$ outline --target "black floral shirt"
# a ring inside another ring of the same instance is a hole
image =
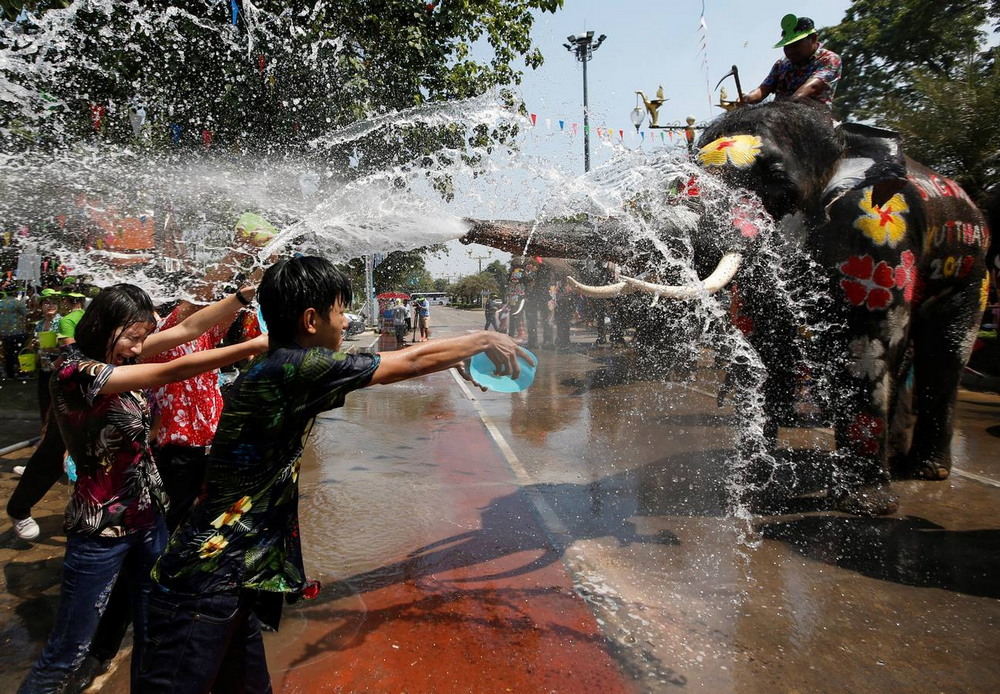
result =
[[[320,348],[305,349],[295,347],[275,349],[255,360],[229,390],[212,446],[203,490],[190,515],[171,538],[167,548],[153,570],[153,576],[165,589],[192,595],[243,588],[280,593],[300,593],[305,584],[297,516],[299,459],[317,414],[343,405],[346,394],[369,383],[380,359],[377,355],[351,355]]]

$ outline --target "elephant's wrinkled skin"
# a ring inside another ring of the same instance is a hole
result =
[[[764,389],[766,412],[776,420],[790,408],[800,356],[822,367],[829,397],[823,406],[836,431],[838,470],[831,489],[845,510],[873,514],[894,512],[894,500],[883,491],[889,478],[891,449],[901,443],[892,433],[912,423],[912,440],[892,459],[897,474],[943,480],[950,473],[953,415],[960,375],[967,361],[985,303],[987,276],[984,258],[990,235],[984,217],[958,185],[904,156],[893,133],[860,126],[834,126],[827,113],[806,104],[784,101],[736,109],[713,122],[699,139],[697,159],[707,175],[718,176],[730,189],[743,188],[754,192],[784,240],[805,260],[798,266],[824,298],[807,304],[806,314],[792,315],[775,296],[785,290],[748,261],[733,278],[741,326],[769,371]],[[696,266],[711,269],[726,251],[752,258],[760,241],[745,214],[703,215],[695,237]],[[592,251],[615,236],[613,222],[606,233],[585,232]],[[500,237],[497,227],[474,230],[471,240],[489,244]],[[604,255],[617,261],[628,255],[620,250],[608,249]],[[569,256],[567,235],[561,234],[555,243]],[[776,425],[765,429],[773,438]]]

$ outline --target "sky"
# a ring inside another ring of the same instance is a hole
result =
[[[531,35],[546,59],[540,69],[526,71],[519,92],[529,112],[536,115],[536,126],[522,137],[523,152],[569,174],[584,174],[582,66],[563,46],[568,36],[590,30],[608,36],[587,66],[591,132],[591,168],[611,159],[617,146],[648,149],[673,143],[669,139],[660,144],[658,131],[639,137],[629,117],[637,103],[637,89],[652,99],[661,84],[667,101],[659,110],[659,124],[682,124],[690,114],[701,124],[723,112],[709,104],[719,101],[715,84],[736,64],[738,68],[744,93],[758,86],[782,51],[772,47],[780,36],[780,18],[788,13],[810,17],[819,29],[838,24],[851,3],[847,0],[703,0],[653,2],[630,0],[612,3],[595,0],[564,0],[564,8],[553,14],[538,14]],[[476,273],[479,262],[473,256],[489,255],[483,266],[495,259],[506,261],[508,255],[478,246],[466,247],[451,241],[449,254],[427,260],[428,269],[434,277],[457,276]],[[731,78],[724,83],[730,99],[736,97],[736,89]],[[597,128],[612,130],[612,137],[597,138]],[[699,25],[704,5],[705,30]],[[577,123],[577,136],[572,136],[572,123]]]

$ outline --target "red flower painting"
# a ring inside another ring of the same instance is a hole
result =
[[[884,424],[882,420],[865,413],[858,415],[854,422],[848,427],[847,435],[859,452],[870,455],[879,452],[879,439],[884,430]]]
[[[882,310],[888,307],[892,298],[891,289],[902,289],[905,302],[912,302],[916,280],[915,255],[908,250],[901,253],[901,264],[893,267],[884,261],[875,262],[871,255],[852,256],[844,263],[840,265],[840,270],[848,278],[841,280],[840,285],[851,304],[857,306],[866,305],[869,310]]]

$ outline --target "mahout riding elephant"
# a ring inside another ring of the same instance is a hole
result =
[[[697,160],[702,170],[698,194],[681,203],[657,232],[662,240],[671,239],[671,225],[684,226],[692,213],[698,217],[693,238],[695,266],[705,280],[695,285],[670,285],[624,277],[608,287],[582,287],[582,292],[603,297],[638,290],[669,299],[686,299],[732,286],[739,324],[767,370],[762,392],[768,422],[764,439],[775,440],[778,420],[792,405],[802,362],[822,371],[811,375],[826,386],[823,409],[835,432],[837,469],[829,490],[841,509],[864,514],[894,513],[897,505],[887,486],[890,474],[936,480],[947,478],[952,464],[950,446],[959,378],[970,353],[987,295],[986,251],[991,236],[982,214],[958,185],[905,156],[895,133],[865,126],[833,123],[828,112],[791,100],[735,109],[710,124],[698,142]],[[621,226],[612,220],[576,230],[554,229],[552,246],[566,256],[596,254],[636,267],[635,252],[627,249]],[[474,228],[468,240],[502,247],[519,236],[517,227],[484,224]],[[816,293],[814,299],[789,306],[779,295],[796,291]],[[767,245],[780,272],[752,260]],[[545,234],[536,229],[535,248],[545,249]],[[904,447],[893,456],[891,443]]]

